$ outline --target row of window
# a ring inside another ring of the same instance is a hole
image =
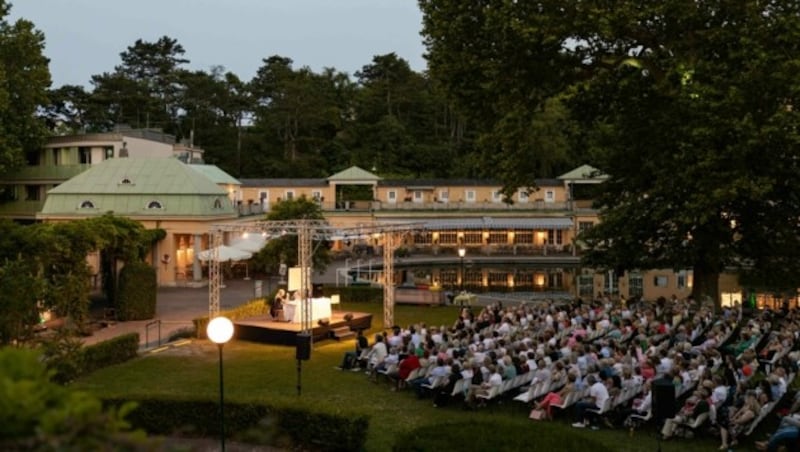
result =
[[[629,296],[642,296],[644,292],[644,279],[642,275],[638,273],[632,273],[628,275],[628,289]],[[590,297],[594,295],[594,275],[580,275],[578,278],[578,291],[580,296]],[[692,284],[692,275],[686,271],[681,271],[674,275],[675,283],[675,288],[679,290],[690,288]],[[604,273],[604,291],[614,294],[619,293],[619,289],[613,272]],[[671,276],[667,275],[653,275],[653,286],[660,288],[669,288]]]
[[[433,244],[452,245],[462,244],[469,245],[479,245],[484,243],[499,244],[513,243],[514,244],[534,244],[534,231],[528,230],[522,230],[518,231],[490,231],[486,233],[481,231],[466,231],[461,233],[454,231],[438,231],[438,240],[434,238],[434,233],[431,231],[422,232],[414,234],[413,240],[415,245],[429,245]],[[564,242],[564,230],[546,230],[547,239],[546,244],[562,245]]]
[[[64,164],[64,153],[69,151],[72,148],[53,148],[43,152],[37,151],[33,151],[26,153],[26,163],[30,166],[40,166],[42,158],[46,156],[48,151],[52,159],[52,165],[57,166]],[[83,164],[93,164],[92,156],[94,147],[78,147],[78,163]],[[114,158],[114,146],[103,146],[100,152],[103,160]]]
[[[152,200],[147,203],[145,208],[149,210],[157,209],[159,210],[164,209],[164,204],[157,200]],[[93,209],[97,208],[94,202],[90,200],[85,200],[80,203],[79,208],[82,209]],[[213,207],[215,209],[219,209],[223,208],[223,202],[221,198],[217,198],[214,200]]]
[[[259,201],[261,204],[265,204],[269,202],[270,198],[268,190],[259,191]],[[318,190],[311,191],[311,199],[317,202],[322,202],[322,192]],[[296,192],[293,190],[285,190],[284,193],[284,200],[293,200],[296,196]]]
[[[421,190],[414,190],[402,201],[407,202],[424,202],[424,192]],[[450,194],[449,190],[440,190],[437,197],[433,201],[446,203],[450,201]],[[386,196],[387,203],[395,203],[398,201],[398,190],[388,190]],[[465,202],[476,202],[476,190],[464,190],[464,198]],[[525,203],[529,201],[529,193],[525,191],[518,191],[516,202]],[[545,191],[544,202],[555,202],[555,191],[549,189]],[[503,196],[499,190],[495,190],[492,194],[492,203],[499,203],[503,201]]]

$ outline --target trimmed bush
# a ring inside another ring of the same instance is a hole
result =
[[[312,412],[299,408],[280,408],[257,404],[225,402],[225,421],[226,435],[233,437],[247,436],[251,430],[267,424],[276,424],[279,436],[288,436],[293,447],[311,450],[338,451],[356,451],[363,450],[369,423],[366,416],[345,417],[332,414]],[[133,426],[146,430],[149,434],[170,435],[178,433],[186,435],[203,437],[219,435],[219,406],[217,402],[202,400],[152,399],[133,400],[137,407],[126,418]],[[129,401],[114,399],[104,401],[108,405],[117,406]]]
[[[146,263],[132,262],[126,264],[120,273],[116,301],[117,318],[122,321],[152,319],[156,314],[157,285],[156,271]]]
[[[88,373],[104,367],[125,362],[136,357],[138,354],[139,342],[140,338],[138,333],[130,333],[113,338],[93,345],[87,346],[83,349],[83,366],[82,373]]]
[[[224,311],[220,311],[220,315],[226,316],[232,321],[255,316],[263,315],[269,312],[269,308],[264,298],[254,299],[243,305]],[[209,320],[208,315],[194,319],[193,322],[197,338],[202,339],[206,339],[206,330]]]
[[[359,286],[338,287],[330,286],[326,286],[322,288],[324,296],[328,297],[332,294],[339,294],[342,302],[382,302],[383,298],[383,289],[379,287]]]

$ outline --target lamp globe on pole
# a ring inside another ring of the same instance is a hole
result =
[[[230,319],[223,316],[219,316],[211,320],[207,327],[207,335],[210,340],[218,345],[219,355],[219,378],[220,384],[219,388],[220,396],[220,433],[221,451],[225,452],[225,433],[224,410],[224,390],[223,367],[223,346],[232,338],[234,331],[234,327]]]

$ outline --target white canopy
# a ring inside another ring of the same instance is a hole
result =
[[[232,241],[230,246],[238,249],[252,253],[256,253],[260,251],[266,244],[266,239],[260,236],[250,236],[246,238],[240,238]]]
[[[217,261],[221,262],[247,260],[252,257],[252,253],[241,249],[225,245],[221,245],[216,250],[218,250]],[[208,261],[214,258],[215,255],[215,249],[210,249],[202,251],[198,254],[198,258],[203,261]]]

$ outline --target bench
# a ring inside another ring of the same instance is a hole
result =
[[[442,291],[434,291],[422,289],[397,287],[395,290],[395,303],[410,304],[418,304],[439,305],[444,304],[444,295]]]

